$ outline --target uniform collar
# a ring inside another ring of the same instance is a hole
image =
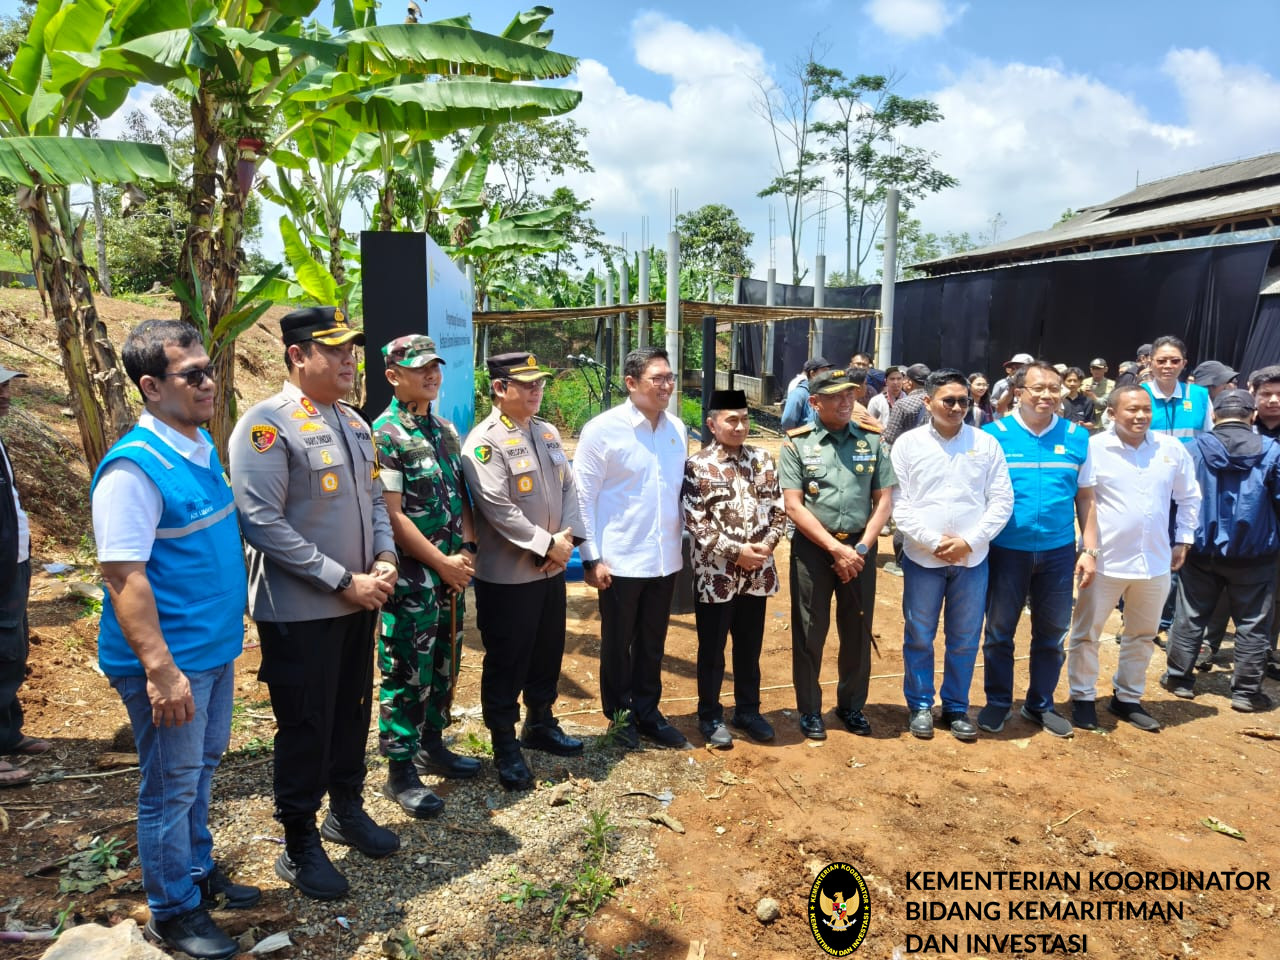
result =
[[[1011,414],[1011,415],[1021,427],[1034,437],[1042,437],[1054,429],[1060,419],[1057,414],[1053,414],[1049,425],[1043,430],[1038,432],[1029,427],[1022,418],[1019,411],[1016,407]]]
[[[198,434],[199,440],[192,440],[175,429],[157,418],[148,411],[144,410],[139,416],[138,425],[156,435],[182,457],[190,460],[194,454],[202,449],[209,449],[209,445],[202,432]]]
[[[432,407],[429,403],[425,414],[414,414],[393,395],[390,407],[392,414],[407,426],[415,426],[418,421],[430,422],[432,418]]]
[[[813,431],[816,440],[821,441],[824,436],[831,436],[836,443],[847,437],[863,437],[864,433],[858,428],[852,419],[845,428],[839,431],[828,430],[819,418],[815,416],[813,423]]]
[[[1182,381],[1176,381],[1174,390],[1170,395],[1166,396],[1160,389],[1153,378],[1150,382],[1150,392],[1154,398],[1166,401],[1181,399],[1184,393],[1184,386]]]

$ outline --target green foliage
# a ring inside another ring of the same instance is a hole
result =
[[[896,279],[901,280],[927,276],[924,271],[912,269],[912,265],[962,252],[978,246],[968,233],[949,232],[942,235],[924,231],[921,222],[914,217],[906,216],[899,220]],[[883,268],[876,272],[875,282],[879,282],[883,275]],[[829,286],[838,286],[833,277],[829,282]],[[883,240],[876,247],[883,253]]]
[[[462,746],[473,753],[492,758],[493,752],[492,744],[489,740],[485,740],[473,731],[468,731],[462,739]]]
[[[514,865],[509,871],[505,880],[517,889],[513,892],[506,892],[499,895],[500,902],[513,904],[516,910],[522,910],[529,901],[545,899],[550,896],[551,891],[545,888],[540,887],[532,880],[520,877]]]
[[[678,215],[676,219],[676,231],[679,237],[682,283],[687,272],[696,299],[707,299],[708,283],[714,283],[717,293],[727,285],[731,291],[733,277],[750,275],[753,263],[747,253],[754,236],[742,226],[735,212],[720,204],[708,204],[691,212]],[[665,253],[663,268],[665,272]]]
[[[71,856],[63,868],[59,884],[59,893],[89,893],[98,888],[122,878],[127,872],[119,867],[120,862],[128,858],[128,848],[124,841],[114,837],[107,838],[95,837],[87,848]]]

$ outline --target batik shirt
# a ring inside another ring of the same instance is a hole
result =
[[[385,490],[402,495],[401,509],[422,534],[445,555],[458,553],[463,541],[463,480],[460,439],[454,426],[428,412],[424,417],[411,413],[395,398],[373,424],[382,482]],[[401,568],[396,594],[441,585],[440,577],[422,562],[400,551]]]
[[[705,603],[726,602],[738,594],[771,595],[778,590],[778,579],[773,555],[768,558],[760,570],[746,571],[735,563],[742,546],[751,542],[775,547],[785,530],[785,514],[777,470],[772,459],[766,451],[745,444],[732,456],[717,442],[695,454],[686,461],[682,492],[682,502],[685,526],[693,538],[692,560],[698,601]]]

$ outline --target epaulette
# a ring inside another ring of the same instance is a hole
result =
[[[875,418],[868,415],[859,415],[856,422],[859,429],[869,433],[881,434],[884,428]]]
[[[814,429],[813,424],[806,424],[801,426],[790,429],[786,431],[787,436],[792,438],[804,435],[810,432]]]
[[[515,432],[519,429],[509,417],[504,413],[499,415],[499,422],[506,427],[508,431]]]

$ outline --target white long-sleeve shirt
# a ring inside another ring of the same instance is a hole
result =
[[[687,450],[686,427],[664,410],[655,429],[640,410],[629,400],[595,417],[583,428],[574,459],[581,515],[587,538],[578,548],[584,561],[604,560],[614,575],[629,577],[654,577],[672,574],[682,567],[682,523],[681,494]]]
[[[1150,579],[1170,571],[1172,554],[1169,536],[1170,503],[1177,504],[1174,541],[1178,543],[1194,543],[1202,497],[1193,461],[1180,440],[1150,428],[1137,448],[1127,445],[1112,428],[1090,437],[1090,455],[1080,473],[1079,487],[1094,487],[1101,553],[1096,571],[1117,579]]]
[[[1003,529],[1013,512],[1013,492],[1006,460],[998,442],[990,435],[965,423],[951,440],[941,436],[931,422],[902,434],[892,446],[891,460],[899,482],[893,493],[893,518],[905,538],[905,552],[912,561],[925,567],[942,567],[950,565],[932,555],[945,535],[965,539],[972,551],[961,561],[965,567],[976,567],[986,558],[990,541]]]

